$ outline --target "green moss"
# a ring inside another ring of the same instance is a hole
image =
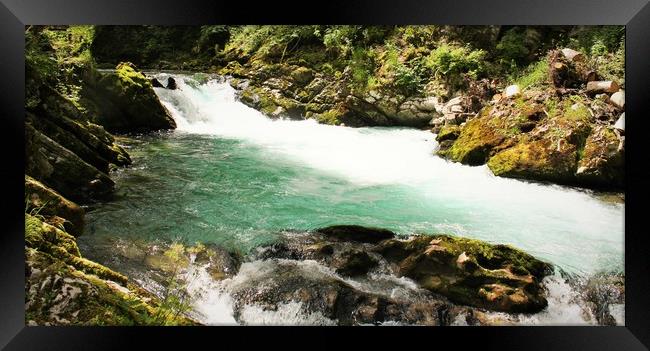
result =
[[[522,90],[525,89],[535,87],[539,87],[549,84],[549,65],[547,59],[543,57],[543,59],[528,66],[515,80],[515,84],[520,86]]]
[[[436,137],[436,140],[439,142],[447,140],[456,140],[460,134],[461,129],[459,126],[453,125],[446,125],[441,128]]]
[[[454,161],[470,165],[480,165],[486,162],[492,149],[503,142],[505,138],[504,132],[491,125],[486,118],[479,117],[471,120],[463,127],[458,138],[448,150],[442,152],[441,154],[449,158]]]
[[[572,145],[567,145],[558,151],[555,145],[551,145],[551,142],[547,140],[540,140],[529,142],[521,142],[513,147],[500,152],[495,155],[488,161],[487,165],[494,174],[498,176],[556,182],[564,184],[572,183],[574,180],[574,174],[577,166],[576,161],[576,147]]]

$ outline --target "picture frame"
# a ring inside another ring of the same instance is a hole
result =
[[[229,349],[253,342],[269,346],[273,342],[289,344],[296,335],[321,347],[339,347],[341,334],[361,346],[381,345],[391,338],[399,346],[420,342],[449,343],[503,349],[532,350],[540,349],[641,350],[650,348],[650,264],[644,206],[649,193],[645,136],[650,95],[650,7],[647,0],[612,1],[566,0],[536,1],[497,0],[486,2],[464,0],[424,1],[335,1],[310,4],[297,2],[252,4],[240,2],[178,1],[125,1],[1,0],[0,12],[1,78],[0,89],[5,131],[2,141],[5,158],[1,173],[6,187],[2,203],[5,232],[0,237],[1,282],[0,302],[0,346],[10,350],[37,349],[129,349],[137,343],[168,345],[183,340],[217,342],[219,347]],[[550,327],[500,327],[434,328],[412,327],[372,328],[260,327],[161,327],[151,328],[107,327],[31,327],[25,326],[24,271],[24,224],[21,212],[24,157],[22,150],[24,142],[24,28],[31,24],[133,24],[180,25],[199,24],[442,24],[475,25],[497,24],[556,25],[626,25],[626,62],[628,101],[628,112],[625,199],[625,277],[626,281],[625,326],[609,327],[556,326]]]

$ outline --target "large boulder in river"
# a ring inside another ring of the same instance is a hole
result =
[[[105,74],[97,81],[95,89],[89,88],[84,91],[94,113],[97,122],[111,132],[144,132],[165,129],[174,129],[176,125],[169,111],[162,105],[154,91],[150,81],[130,63],[120,63],[117,67],[115,72]]]
[[[541,280],[552,271],[552,266],[524,252],[506,245],[494,245],[481,241],[442,235],[417,235],[404,240],[388,235],[389,231],[382,237],[376,235],[379,229],[356,226],[334,226],[305,233],[295,232],[285,232],[282,241],[261,249],[257,257],[264,260],[279,259],[291,261],[315,261],[329,268],[342,277],[360,278],[372,285],[376,276],[386,276],[407,277],[417,282],[419,286],[435,294],[441,295],[453,302],[485,309],[508,312],[537,312],[543,309],[547,304]],[[384,289],[393,289],[386,282],[378,282]]]
[[[445,296],[455,302],[499,311],[532,313],[540,311],[547,306],[541,279],[552,271],[551,266],[521,251],[506,245],[492,245],[480,241],[441,235],[432,236],[414,236],[407,240],[389,240],[382,243],[376,250],[386,259],[397,267],[398,274],[416,280],[422,287]]]

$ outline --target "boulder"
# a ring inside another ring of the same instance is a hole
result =
[[[165,88],[165,86],[156,78],[151,78],[150,80],[152,87],[157,88]]]
[[[504,245],[493,245],[480,241],[443,235],[422,235],[403,240],[390,239],[380,244],[375,250],[395,266],[399,275],[408,277],[415,280],[424,288],[436,293],[442,294],[454,302],[498,311],[531,313],[538,312],[547,306],[544,289],[541,284],[541,279],[552,272],[552,266],[512,247]]]
[[[609,102],[613,105],[622,110],[626,109],[625,108],[625,92],[622,90],[620,90],[615,93],[609,98]]]
[[[460,134],[454,143],[449,149],[443,150],[439,150],[438,154],[454,161],[473,166],[482,165],[487,161],[493,149],[506,141],[506,137],[500,130],[493,128],[488,119],[483,117],[470,119],[461,130]]]
[[[167,84],[166,88],[170,90],[174,90],[177,89],[177,84],[174,78],[172,77],[168,77],[167,82]]]
[[[614,81],[591,81],[587,83],[586,89],[587,93],[593,94],[604,93],[613,93],[619,91],[619,84]]]
[[[446,125],[448,126],[443,126],[437,134],[436,139],[436,141],[441,142],[449,140],[456,140],[460,134],[461,129],[459,126],[453,125]]]
[[[115,72],[105,74],[98,80],[96,91],[87,91],[88,100],[92,102],[96,122],[112,132],[145,132],[163,129],[172,129],[177,127],[170,113],[160,102],[154,91],[150,81],[141,73],[135,70],[133,65],[128,63],[120,63],[117,67]]]
[[[562,184],[570,184],[574,182],[574,175],[576,170],[577,150],[576,146],[569,143],[563,140],[554,143],[546,139],[523,142],[523,141],[512,147],[495,154],[487,163],[488,166],[494,175],[511,178],[527,179],[545,181],[550,181]]]
[[[578,163],[577,176],[580,182],[594,187],[611,188],[620,188],[624,187],[625,167],[624,143],[621,137],[611,127],[601,126],[597,126],[586,140],[582,157]]]

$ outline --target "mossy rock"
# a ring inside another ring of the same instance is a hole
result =
[[[489,168],[495,175],[504,177],[557,182],[555,183],[568,184],[575,183],[575,174],[577,166],[577,148],[563,139],[558,140],[556,144],[547,139],[529,142],[523,141],[513,147],[498,153],[491,158],[487,163]]]
[[[493,148],[504,142],[506,138],[504,132],[492,126],[486,117],[479,117],[468,121],[461,131],[457,139],[449,149],[439,152],[439,154],[454,161],[473,166],[482,165],[487,161]]]
[[[481,241],[444,235],[423,235],[411,237],[407,240],[388,240],[381,243],[375,250],[389,261],[396,265],[400,275],[416,280],[422,287],[445,296],[454,302],[498,311],[531,313],[538,312],[548,305],[540,282],[542,278],[552,272],[552,266],[522,251],[506,245],[493,245]]]
[[[584,148],[583,155],[578,164],[577,177],[579,182],[588,185],[597,187],[608,188],[622,189],[624,185],[625,171],[625,159],[623,142],[616,134],[613,129],[604,126],[600,126],[593,131],[586,140]]]
[[[26,210],[32,212],[36,212],[40,215],[45,216],[57,216],[65,219],[65,223],[63,223],[64,229],[75,236],[79,236],[83,231],[85,211],[79,206],[73,202],[68,200],[55,191],[29,176],[25,174],[25,195],[27,204]]]
[[[97,83],[97,91],[87,93],[89,101],[93,102],[96,122],[112,132],[144,132],[165,129],[175,129],[176,125],[168,110],[162,105],[154,91],[150,81],[130,63],[120,63],[117,67],[115,73],[109,73],[102,76]]]
[[[459,137],[461,129],[459,126],[455,125],[444,125],[437,134],[436,139],[439,142],[441,142],[449,140],[455,140]]]
[[[26,321],[28,325],[91,325],[95,326],[170,325],[196,325],[194,321],[168,310],[153,296],[144,296],[138,289],[128,288],[83,272],[51,255],[32,248],[26,248],[25,286],[26,296]]]

